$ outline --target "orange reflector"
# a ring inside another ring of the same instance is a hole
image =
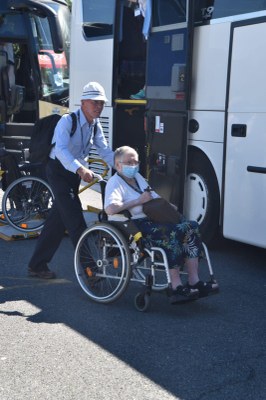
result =
[[[86,267],[86,269],[85,270],[88,276],[91,277],[93,276],[93,273],[90,267]]]
[[[20,227],[24,229],[28,228],[28,224],[20,224]]]
[[[113,266],[116,270],[119,266],[119,262],[118,258],[114,258],[113,261]]]
[[[3,215],[2,213],[0,217],[3,221],[5,218],[4,213]]]

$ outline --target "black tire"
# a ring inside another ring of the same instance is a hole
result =
[[[51,187],[43,180],[37,177],[25,176],[14,181],[7,187],[2,200],[2,210],[5,220],[14,228],[22,232],[33,232],[41,230],[47,217],[49,211],[52,206],[54,200],[54,196]]]
[[[126,241],[122,233],[110,224],[106,223],[98,223],[85,230],[80,238],[75,250],[74,262],[74,266],[77,279],[81,287],[91,300],[100,303],[110,303],[116,300],[123,294],[127,287],[132,274],[131,263],[131,255]]]
[[[199,223],[201,235],[204,242],[209,245],[213,244],[218,233],[219,227],[220,201],[219,189],[217,179],[213,167],[205,155],[199,152],[191,151],[188,158],[187,178],[186,179],[184,203],[184,215],[189,220],[195,220]]]
[[[150,295],[147,293],[139,293],[135,296],[134,303],[135,307],[138,311],[143,312],[147,311],[149,309],[150,305]]]

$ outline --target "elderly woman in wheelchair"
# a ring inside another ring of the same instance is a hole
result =
[[[106,303],[113,301],[123,293],[129,281],[136,281],[142,283],[144,290],[136,296],[135,305],[139,311],[143,311],[148,307],[151,290],[166,290],[171,304],[194,300],[218,292],[219,288],[217,283],[214,279],[207,248],[201,241],[198,226],[195,221],[187,221],[181,216],[180,223],[159,223],[149,220],[143,211],[143,205],[153,198],[159,198],[158,194],[151,190],[147,190],[147,182],[139,172],[139,160],[137,152],[132,147],[124,146],[115,150],[115,163],[116,173],[109,179],[105,188],[104,201],[104,208],[108,218],[108,222],[100,222],[87,229],[80,239],[75,252],[75,270],[80,285],[90,298],[96,301]],[[205,254],[207,259],[211,279],[207,283],[200,279],[198,273],[199,261]],[[117,215],[126,211],[130,211],[130,220],[117,222]],[[187,282],[183,283],[180,274],[186,266]]]

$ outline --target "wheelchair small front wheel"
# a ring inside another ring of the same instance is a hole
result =
[[[74,262],[74,266],[77,279],[81,287],[91,300],[100,303],[110,303],[118,299],[125,291],[131,276],[131,255],[126,241],[122,233],[117,229],[108,223],[98,223],[85,230],[80,238],[75,250]]]
[[[143,312],[147,311],[149,309],[150,305],[150,295],[147,293],[139,293],[135,296],[134,303],[135,307],[138,311]]]

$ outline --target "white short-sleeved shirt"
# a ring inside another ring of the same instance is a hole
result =
[[[141,195],[131,187],[116,173],[108,180],[105,191],[105,197],[104,208],[112,204],[120,205],[136,199]],[[129,209],[133,219],[141,218],[145,218],[147,214],[143,214],[142,205],[138,205]],[[139,188],[142,192],[148,187],[148,183],[141,174],[137,173],[135,178],[139,186]],[[153,190],[151,193],[153,198],[161,197],[155,192]]]

